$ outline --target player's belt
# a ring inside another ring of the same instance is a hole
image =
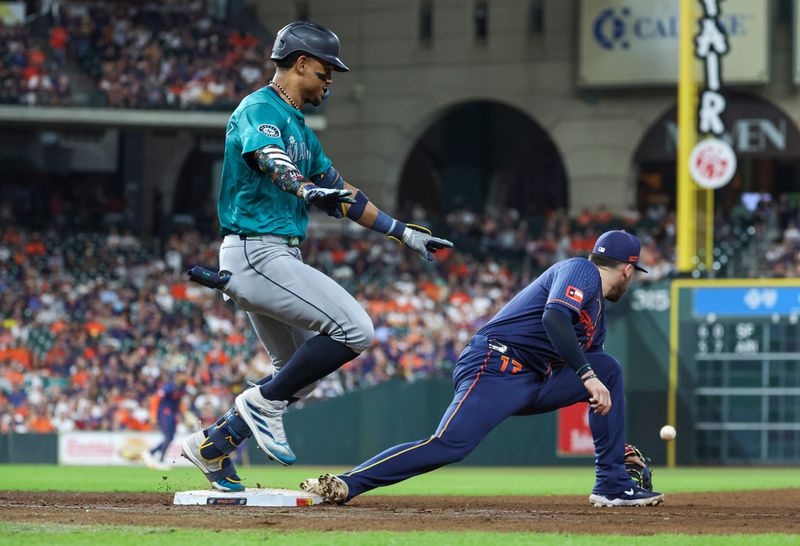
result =
[[[298,236],[293,236],[270,234],[238,234],[238,239],[252,241],[256,240],[266,242],[281,242],[287,244],[287,246],[294,247],[300,246],[302,239]]]
[[[494,339],[480,334],[475,334],[470,340],[467,345],[469,346],[478,343],[485,344],[492,350],[497,352],[501,354],[505,354],[509,352],[509,348],[507,344],[498,341]]]
[[[547,372],[540,366],[531,366],[529,362],[512,346],[502,341],[484,335],[476,334],[470,340],[467,344],[467,346],[477,345],[481,346],[485,346],[495,352],[505,356],[513,362],[519,363],[516,366],[521,366],[541,375],[546,375]]]

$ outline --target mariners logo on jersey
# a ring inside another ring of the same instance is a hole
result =
[[[262,124],[257,127],[258,131],[269,137],[274,138],[279,138],[281,135],[281,133],[277,126],[270,124]]]

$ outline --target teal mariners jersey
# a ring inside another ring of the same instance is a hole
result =
[[[305,118],[303,114],[283,101],[272,88],[266,86],[246,96],[232,114],[227,125],[223,168],[218,207],[221,234],[271,234],[304,237],[308,221],[308,213],[305,201],[276,187],[269,175],[259,171],[251,153],[268,145],[275,145],[284,150],[305,178],[325,173],[331,165],[313,131],[305,125]]]

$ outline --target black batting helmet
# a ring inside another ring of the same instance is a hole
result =
[[[306,21],[296,21],[285,26],[277,33],[271,56],[271,60],[281,60],[296,52],[301,52],[331,64],[336,71],[345,72],[350,70],[339,58],[340,52],[340,41],[336,34],[321,25]]]

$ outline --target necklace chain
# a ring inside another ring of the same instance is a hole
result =
[[[270,84],[274,85],[296,110],[300,110],[300,109],[292,98],[288,94],[281,85],[276,82],[277,81],[271,80]]]

